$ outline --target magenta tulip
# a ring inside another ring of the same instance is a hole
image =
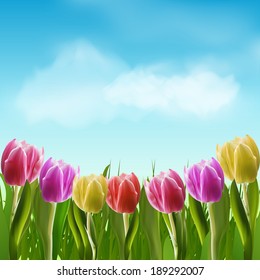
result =
[[[20,142],[15,139],[8,143],[2,154],[1,165],[2,172],[6,182],[10,185],[15,186],[24,186],[27,179],[31,184],[38,176],[43,163],[44,157],[44,152],[43,147],[40,151],[34,146],[26,143],[24,140]]]
[[[124,174],[119,175],[121,176],[115,176],[108,180],[108,190],[107,197],[106,201],[110,208],[119,213],[127,213],[129,214],[134,212],[139,201],[140,195],[140,185],[138,179],[134,173],[128,174],[130,175]]]
[[[47,202],[62,202],[68,199],[72,196],[72,191],[73,181],[77,173],[74,168],[70,165],[65,163],[61,160],[57,161],[51,158],[45,162],[40,173],[40,188],[42,192],[43,199]]]
[[[222,193],[224,186],[224,174],[222,169],[220,165],[217,160],[212,157],[211,159],[207,161],[203,160],[199,163],[195,164],[188,168],[185,167],[184,172],[185,180],[187,189],[191,196],[197,200],[203,202],[216,202],[221,199]]]
[[[169,214],[170,213],[179,211],[183,209],[185,198],[185,189],[182,180],[178,174],[174,171],[170,169],[168,172],[162,172],[158,175],[152,178],[150,182],[146,181],[144,183],[146,193],[149,203],[157,210],[161,212]]]

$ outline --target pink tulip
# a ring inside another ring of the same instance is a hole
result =
[[[44,157],[44,149],[38,150],[35,146],[28,144],[24,141],[19,142],[15,139],[8,143],[2,155],[1,163],[1,167],[3,175],[7,184],[14,186],[24,186],[27,179],[31,184],[38,176],[43,163]]]
[[[146,181],[144,183],[146,193],[149,203],[157,210],[161,212],[169,214],[170,213],[179,211],[183,208],[185,199],[185,190],[183,182],[179,175],[174,171],[170,169],[168,172],[162,172],[158,175],[152,178],[150,182]]]
[[[134,212],[139,201],[140,195],[140,185],[138,179],[134,173],[128,174],[130,175],[124,174],[119,175],[121,176],[115,176],[108,180],[108,192],[106,201],[110,208],[119,213],[127,213],[129,214]]]

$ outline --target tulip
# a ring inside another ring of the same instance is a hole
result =
[[[103,175],[97,176],[93,174],[92,175],[80,177],[80,178],[75,177],[73,184],[73,194],[72,196],[74,201],[79,208],[85,212],[97,213],[100,212],[105,202],[108,188],[106,180]]]
[[[221,199],[222,193],[224,186],[224,174],[222,169],[220,165],[217,160],[212,157],[211,160],[206,161],[204,160],[188,168],[185,167],[184,172],[185,180],[187,189],[191,196],[197,200],[203,202],[216,202]]]
[[[108,192],[106,201],[110,208],[112,208],[115,212],[122,213],[127,213],[129,214],[134,212],[139,201],[140,195],[140,185],[138,179],[134,173],[128,174],[130,175],[124,174],[119,175],[121,176],[115,176],[111,178],[108,182]]]
[[[146,193],[149,203],[157,210],[161,212],[169,214],[170,213],[179,211],[183,208],[185,199],[185,189],[182,180],[178,174],[174,171],[170,169],[168,172],[162,172],[158,175],[152,178],[150,182],[146,181],[144,183]]]
[[[27,179],[31,184],[38,176],[43,163],[44,157],[44,149],[38,150],[35,146],[28,144],[24,141],[19,142],[15,139],[7,144],[2,155],[1,163],[1,167],[3,175],[7,184],[14,186],[24,186]]]
[[[174,255],[176,260],[178,259],[178,247],[176,229],[175,223],[171,212],[176,212],[181,211],[184,205],[185,197],[185,189],[182,180],[178,174],[170,168],[168,172],[162,172],[158,175],[152,178],[150,182],[146,181],[144,183],[145,190],[147,198],[149,202],[154,208],[160,212],[168,214],[168,218],[170,223],[170,228],[167,223],[166,223],[171,239],[174,251]]]
[[[47,202],[62,202],[68,199],[72,196],[72,191],[73,181],[76,175],[75,169],[70,165],[65,163],[61,160],[57,161],[51,158],[46,161],[41,170],[40,175],[40,188],[42,192],[43,199]]]
[[[221,147],[217,144],[217,157],[223,169],[225,174],[232,182],[235,178],[236,183],[240,184],[243,183],[251,183],[255,181],[258,172],[260,159],[259,155],[259,151],[257,146],[254,140],[248,135],[243,138],[237,137],[231,141],[227,142]]]

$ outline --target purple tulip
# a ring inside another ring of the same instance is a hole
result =
[[[40,175],[40,188],[42,192],[43,199],[47,202],[62,202],[68,199],[72,196],[72,189],[73,181],[76,175],[75,169],[70,165],[65,163],[61,160],[57,161],[51,158],[46,161],[41,170]]]
[[[212,157],[211,159],[207,161],[203,160],[199,163],[195,164],[188,168],[184,167],[184,176],[187,189],[191,196],[197,200],[203,202],[216,202],[221,199],[222,193],[224,186],[224,174],[222,169],[220,165],[217,160]]]
[[[146,193],[149,203],[157,210],[161,212],[169,214],[170,213],[179,211],[183,208],[185,199],[185,190],[184,185],[179,175],[174,171],[170,169],[168,172],[162,172],[158,175],[152,178],[150,182],[146,181],[144,183]]]

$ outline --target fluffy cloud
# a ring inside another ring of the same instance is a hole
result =
[[[49,67],[38,71],[24,84],[17,97],[17,105],[24,113],[29,121],[33,123],[45,120],[51,120],[65,126],[79,126],[98,121],[105,122],[123,114],[121,108],[125,106],[142,112],[153,111],[172,116],[187,112],[203,117],[216,112],[231,102],[238,92],[239,87],[233,76],[222,77],[212,71],[199,70],[184,75],[170,75],[160,74],[152,68],[148,66],[140,68],[131,69],[120,59],[103,53],[85,41],[78,41],[63,48]]]

